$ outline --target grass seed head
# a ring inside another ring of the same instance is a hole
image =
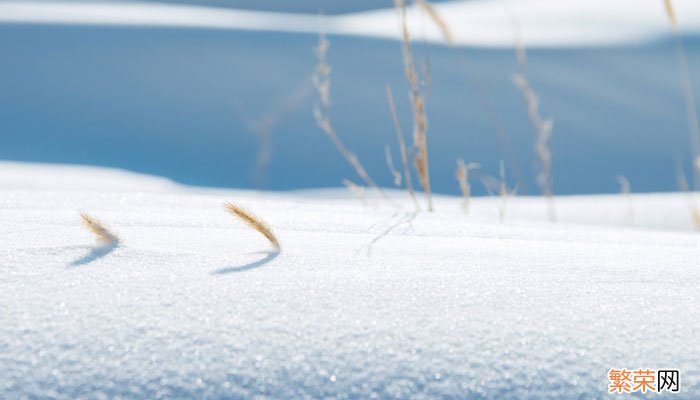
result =
[[[278,251],[281,249],[279,241],[269,225],[267,223],[251,212],[239,205],[231,202],[225,202],[224,205],[227,211],[238,218],[250,227],[262,234],[270,242],[274,249]]]
[[[96,235],[98,241],[104,244],[114,244],[119,242],[118,237],[107,229],[102,223],[87,214],[87,213],[80,211],[81,218],[84,224],[92,233]]]

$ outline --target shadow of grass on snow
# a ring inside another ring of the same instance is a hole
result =
[[[119,247],[119,242],[112,242],[97,247],[93,247],[87,254],[77,259],[69,264],[69,267],[75,267],[85,265],[97,260],[108,255],[118,247]]]
[[[278,250],[271,250],[269,251],[264,251],[252,253],[250,254],[263,254],[263,257],[253,262],[238,266],[234,266],[222,268],[212,272],[211,275],[223,275],[227,274],[247,271],[259,268],[273,261],[280,253]]]

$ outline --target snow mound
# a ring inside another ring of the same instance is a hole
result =
[[[265,193],[193,189],[181,186],[154,186],[151,178],[84,167],[63,168],[2,163],[0,173],[0,398],[417,398],[516,399],[609,398],[607,372],[610,368],[681,368],[683,392],[671,398],[692,399],[700,395],[700,308],[699,236],[690,232],[619,226],[625,218],[598,227],[595,215],[624,215],[628,198],[611,196],[556,199],[569,220],[579,206],[579,223],[546,223],[531,210],[544,205],[540,199],[514,199],[504,224],[498,224],[492,199],[475,199],[471,216],[462,214],[459,198],[437,197],[435,213],[414,213],[403,193],[395,193],[400,209],[367,198],[368,205],[353,197],[314,193]],[[222,202],[235,199],[269,221],[282,241],[282,253],[271,253],[264,239],[222,211]],[[96,253],[90,233],[80,225],[77,209],[87,210],[122,238],[119,247]],[[657,210],[662,198],[682,204],[682,195],[634,196],[638,210]],[[109,183],[113,178],[124,190],[95,190],[96,182]],[[23,187],[12,184],[19,173],[32,185]],[[666,207],[667,211],[681,215],[686,209]]]
[[[525,0],[506,2],[494,0],[440,2],[434,6],[451,29],[456,43],[460,45],[510,47],[513,43],[513,16],[522,27],[523,38],[529,46],[577,46],[622,44],[643,42],[670,33],[662,1],[640,2],[636,0],[591,0],[583,2],[578,0]],[[0,1],[0,22],[13,23],[170,27],[316,33],[320,22],[318,15],[265,11],[256,11],[192,5],[144,2],[107,1],[103,2],[53,1]],[[324,25],[329,33],[401,39],[394,8],[327,16]],[[442,32],[428,20],[424,12],[415,5],[409,8],[409,22],[425,40],[443,42]],[[681,28],[689,32],[700,32],[700,7],[692,0],[674,2]]]

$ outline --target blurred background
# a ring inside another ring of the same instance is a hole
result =
[[[0,1],[0,156],[2,160],[106,166],[162,176],[189,185],[282,190],[341,186],[342,179],[361,181],[316,124],[312,111],[317,98],[311,78],[317,61],[314,52],[321,23],[328,32],[330,44],[332,119],[338,134],[381,186],[393,186],[385,158],[385,145],[391,146],[395,166],[401,165],[385,91],[388,84],[394,93],[405,139],[411,144],[412,120],[401,50],[398,20],[390,0],[274,0],[52,1]],[[682,162],[690,176],[690,143],[676,41],[662,0],[510,0],[432,1],[454,34],[455,45],[448,45],[431,19],[420,8],[410,7],[409,18],[418,70],[428,67],[430,79],[427,107],[430,172],[435,193],[459,194],[455,176],[456,159],[481,163],[483,173],[497,175],[499,161],[504,160],[510,183],[519,186],[518,194],[540,194],[534,180],[536,158],[533,150],[535,134],[521,93],[511,81],[519,69],[513,44],[518,31],[527,50],[527,75],[539,98],[541,115],[555,119],[551,144],[555,195],[617,192],[616,175],[627,176],[634,192],[677,191],[675,165]],[[674,4],[695,95],[700,95],[700,4],[695,0],[675,0]],[[482,186],[474,182],[475,193],[485,194]]]

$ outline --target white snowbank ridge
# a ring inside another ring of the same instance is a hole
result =
[[[441,3],[434,5],[452,30],[456,44],[482,46],[513,46],[513,16],[522,27],[522,38],[528,46],[562,46],[605,45],[642,42],[670,32],[662,1],[614,0],[525,0],[506,2],[498,0],[472,0]],[[315,15],[251,11],[189,5],[137,2],[68,2],[15,1],[0,1],[0,22],[17,23],[176,27],[317,33],[319,28],[319,17]],[[328,33],[401,39],[394,9],[380,10],[325,17],[324,25]],[[689,33],[700,33],[700,7],[696,0],[675,0],[674,4],[681,28]],[[441,33],[419,8],[411,7],[408,17],[415,34],[430,41],[442,42]]]
[[[401,192],[402,209],[363,205],[358,199],[317,193],[267,193],[191,189],[140,176],[82,167],[61,168],[0,163],[0,398],[251,398],[411,398],[520,399],[609,398],[607,372],[611,368],[680,368],[683,392],[667,398],[692,399],[700,397],[700,309],[699,237],[695,233],[637,228],[538,222],[532,210],[544,206],[539,199],[515,199],[504,224],[498,224],[492,199],[476,199],[472,216],[464,217],[457,198],[438,197],[435,213],[414,213]],[[570,221],[578,204],[580,222],[606,214],[613,225],[625,224],[627,199],[609,195],[556,200]],[[222,211],[224,200],[237,200],[270,222],[283,243],[281,254],[268,253],[267,241]],[[84,209],[121,236],[122,245],[108,252],[94,251],[91,234],[81,226],[77,210]],[[658,208],[663,204],[684,204],[684,196],[634,196],[637,224],[645,224],[645,209],[680,220],[685,207]],[[94,182],[117,181],[125,189],[106,191]]]

